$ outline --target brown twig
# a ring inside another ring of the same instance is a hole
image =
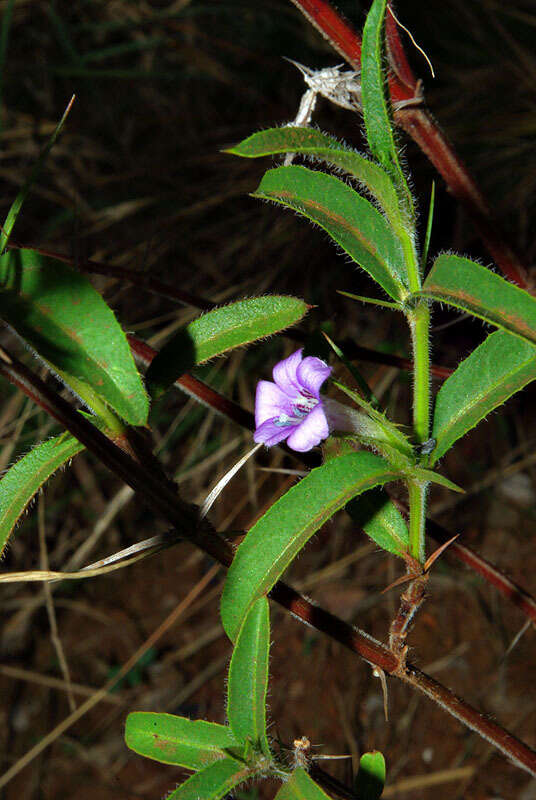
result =
[[[506,598],[512,602],[536,624],[536,601],[528,592],[505,576],[495,566],[468,547],[457,541],[451,544],[450,552],[498,590]],[[253,415],[234,402],[229,400],[202,382],[189,375],[183,375],[176,383],[178,387],[204,404],[249,430],[253,431],[255,427]],[[144,342],[130,335],[129,342],[136,358],[147,366],[155,356],[157,351]],[[435,522],[427,520],[427,533],[439,542],[444,543],[452,538],[452,533],[446,531]],[[299,454],[300,457],[307,466],[317,466],[313,454]],[[408,512],[402,503],[396,501],[403,511]],[[369,351],[372,357],[376,351]],[[299,456],[293,452],[294,458]],[[393,357],[385,353],[388,358]],[[398,362],[395,366],[402,366]]]
[[[233,549],[227,541],[215,533],[207,521],[200,522],[196,507],[185,503],[179,497],[174,484],[162,480],[119,448],[28,368],[0,347],[0,374],[19,388],[84,444],[86,448],[119,477],[127,483],[183,535],[221,564],[228,567],[233,559]],[[269,596],[300,619],[339,642],[375,666],[409,684],[440,704],[443,708],[497,747],[505,755],[536,776],[536,752],[500,726],[488,719],[451,692],[409,664],[401,664],[396,655],[376,640],[307,600],[288,585],[278,581]],[[36,750],[36,756],[43,748]],[[0,784],[5,783],[5,775]]]
[[[444,179],[448,190],[468,209],[482,240],[504,275],[522,287],[528,288],[528,272],[502,233],[474,179],[432,116],[419,105],[400,108],[394,115],[395,120],[414,140]],[[356,70],[361,69],[361,39],[356,31],[331,5],[327,0],[290,0],[342,57]],[[389,90],[393,103],[412,100],[417,93],[417,83],[405,56],[396,25],[389,14],[386,18],[387,43],[392,67],[389,77]]]

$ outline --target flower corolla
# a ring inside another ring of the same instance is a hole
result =
[[[271,447],[286,439],[289,447],[297,452],[305,452],[317,445],[329,435],[329,425],[319,392],[324,381],[330,376],[332,370],[322,359],[312,356],[304,357],[301,349],[278,363],[273,370],[273,382],[263,380],[258,383],[255,404],[255,417],[256,429],[254,435],[255,442]]]

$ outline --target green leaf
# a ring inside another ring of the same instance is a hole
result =
[[[227,712],[230,726],[238,741],[243,742],[249,739],[255,749],[270,757],[270,750],[266,734],[266,697],[268,682],[268,667],[270,640],[269,604],[265,597],[260,597],[251,607],[240,630],[233,652],[229,671]]]
[[[421,265],[421,272],[424,274],[427,262],[430,244],[433,224],[435,201],[435,183],[433,180],[431,190],[428,213],[427,223],[423,247],[420,261]]]
[[[237,785],[249,779],[252,775],[252,771],[243,763],[230,758],[226,758],[208,766],[201,771],[193,775],[183,783],[173,792],[167,796],[166,800],[219,800],[227,795]]]
[[[267,171],[253,196],[273,201],[293,209],[319,225],[395,300],[403,300],[408,294],[408,281],[402,245],[383,215],[367,200],[338,178],[300,166],[278,167]]]
[[[391,178],[380,165],[367,158],[328,135],[309,127],[288,126],[270,129],[254,134],[225,152],[248,158],[253,158],[290,152],[312,156],[353,176],[375,199],[391,224],[397,231],[405,228],[405,214],[401,213],[398,197]]]
[[[274,800],[330,800],[330,798],[317,783],[313,780],[305,769],[300,767],[294,770],[288,781],[282,785]]]
[[[389,461],[400,467],[411,466],[414,461],[414,455],[413,448],[404,434],[397,425],[391,422],[384,413],[379,411],[370,403],[353,390],[338,381],[333,379],[332,383],[355,402],[359,406],[365,410],[366,414],[359,415],[356,419],[356,428],[357,438],[367,446],[371,446]]]
[[[228,573],[222,597],[221,614],[224,627],[229,638],[234,642],[249,610],[258,598],[268,593],[272,587],[309,539],[338,510],[354,497],[374,487],[399,478],[401,474],[380,457],[364,451],[360,451],[333,459],[313,470],[274,504],[252,528],[238,548]]]
[[[81,396],[87,384],[89,397],[95,393],[103,399],[124,419],[132,425],[145,425],[148,413],[148,399],[125,336],[113,313],[86,277],[56,259],[45,257],[32,250],[11,250],[0,257],[0,316],[68,383],[71,375],[75,389]]]
[[[77,454],[84,449],[83,445],[73,437],[67,434],[62,434],[39,444],[27,453],[8,469],[0,480],[0,556],[3,552],[10,535],[21,516],[35,495],[52,474]]]
[[[464,360],[444,383],[438,393],[435,404],[432,435],[437,443],[431,455],[432,464],[442,457],[452,444],[474,427],[489,413],[530,382],[536,379],[536,347],[503,331],[497,331],[492,334]]]
[[[409,542],[409,533],[405,520],[383,489],[376,488],[349,502],[346,507],[347,512],[355,523],[364,530],[371,539],[383,549],[396,555],[402,557],[408,552]]]
[[[407,480],[414,480],[422,484],[431,482],[445,487],[452,491],[464,494],[465,490],[442,475],[431,470],[415,466],[406,472],[406,476]]]
[[[230,750],[235,752],[240,746],[229,727],[201,720],[194,720],[165,713],[141,712],[132,712],[127,717],[125,733],[125,740],[128,747],[140,755],[163,763],[179,765],[192,770],[199,770],[216,761],[227,758]]]
[[[374,0],[367,16],[363,32],[361,59],[361,85],[363,114],[368,144],[373,155],[390,175],[393,180],[399,196],[404,205],[410,221],[413,217],[413,201],[399,161],[392,125],[383,64],[384,38],[384,20],[386,0]]]
[[[146,380],[149,393],[154,397],[159,397],[174,383],[176,379],[196,365],[236,348],[273,334],[299,322],[309,310],[307,304],[301,300],[290,296],[264,296],[240,301],[209,311],[182,329],[160,350],[147,371]]]
[[[386,776],[386,768],[384,756],[378,751],[372,751],[364,754],[360,759],[359,769],[355,781],[355,793],[360,800],[379,800],[383,792]]]
[[[536,298],[481,265],[461,256],[442,254],[437,258],[418,295],[428,297],[462,309],[536,345]]]

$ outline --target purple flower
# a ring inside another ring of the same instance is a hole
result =
[[[329,427],[319,390],[332,371],[326,363],[317,357],[310,356],[303,358],[301,349],[279,363],[273,369],[273,381],[259,381],[256,392],[255,413],[256,429],[254,435],[254,441],[270,447],[288,438],[288,446],[296,451],[306,452],[329,436]]]

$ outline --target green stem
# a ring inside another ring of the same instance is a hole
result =
[[[425,523],[426,513],[427,483],[408,481],[409,505],[409,554],[421,564],[425,562]]]
[[[417,306],[408,316],[412,337],[414,368],[413,385],[413,419],[414,435],[417,442],[422,443],[429,439],[430,417],[430,354],[429,341],[430,311],[426,301],[419,301]]]
[[[429,341],[430,327],[430,310],[426,301],[418,300],[416,305],[406,313],[411,332],[413,355],[413,434],[417,443],[422,444],[429,438],[430,422],[430,380],[431,370]],[[410,517],[409,524],[409,553],[422,564],[425,559],[425,530],[427,485],[420,482],[408,481]],[[418,261],[413,243],[408,236],[406,241],[402,240],[407,267],[410,292],[415,293],[421,288],[421,278]]]

